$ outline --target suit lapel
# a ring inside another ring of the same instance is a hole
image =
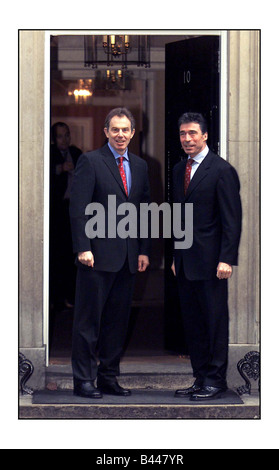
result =
[[[212,162],[212,158],[210,150],[209,152],[202,162],[199,166],[190,182],[189,186],[186,193],[185,197],[186,201],[192,193],[198,186],[200,183],[207,175]]]
[[[119,185],[121,189],[127,198],[126,194],[122,180],[120,174],[117,164],[113,155],[108,146],[109,145],[105,145],[102,149],[103,160],[104,162],[107,166],[115,179]]]

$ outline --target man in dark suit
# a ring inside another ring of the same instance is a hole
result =
[[[56,122],[51,129],[52,144],[50,148],[50,302],[54,311],[63,309],[72,306],[74,302],[75,281],[76,271],[73,262],[73,258],[71,232],[69,216],[69,199],[74,170],[78,159],[82,152],[79,148],[71,144],[71,138],[69,126],[63,122]]]
[[[226,161],[209,150],[207,144],[208,137],[206,123],[203,117],[197,113],[184,113],[179,120],[180,143],[187,156],[187,162],[182,161],[175,165],[173,172],[174,202],[193,204],[193,243],[189,249],[175,249],[172,269],[177,278],[177,282],[185,333],[195,380],[194,384],[189,388],[177,390],[175,396],[190,396],[190,400],[204,400],[218,397],[227,390],[226,374],[228,355],[228,291],[227,280],[232,274],[232,265],[237,265],[239,244],[241,231],[241,204],[239,192],[240,188],[238,176],[234,168]],[[182,206],[182,226],[190,222],[185,219],[185,212]]]
[[[75,311],[73,330],[73,339],[72,362],[74,381],[74,394],[98,399],[104,393],[127,396],[132,393],[119,385],[116,378],[119,373],[119,363],[127,331],[136,270],[145,271],[149,263],[149,239],[144,239],[120,236],[116,227],[123,216],[119,215],[118,208],[125,203],[132,203],[138,212],[141,203],[149,203],[149,192],[148,171],[146,162],[128,151],[128,146],[135,132],[135,121],[130,111],[125,108],[115,108],[106,117],[104,132],[109,142],[99,150],[86,153],[80,157],[75,171],[70,204],[70,213],[74,251],[77,255],[77,273]],[[92,203],[99,204],[103,207],[106,219],[105,233],[90,239],[85,232],[89,217],[85,213],[86,206]],[[107,225],[115,221],[115,230]],[[115,202],[115,208],[110,206],[111,197]],[[97,345],[99,365],[97,365]],[[97,388],[94,382],[97,376]]]

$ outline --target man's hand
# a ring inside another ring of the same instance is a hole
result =
[[[87,251],[85,252],[79,252],[78,255],[78,259],[81,263],[90,267],[93,267],[94,265],[94,257],[92,252],[91,251]]]
[[[176,276],[175,265],[174,260],[171,267],[172,273],[173,271],[174,276]]]
[[[220,262],[219,263],[217,267],[217,272],[216,277],[217,275],[218,279],[227,279],[231,277],[232,273],[232,266],[228,264]]]
[[[149,260],[148,256],[144,255],[139,255],[138,258],[138,271],[143,272],[145,271],[149,264]]]
[[[62,171],[66,172],[71,171],[74,169],[74,166],[72,162],[67,161],[63,163],[62,166]]]

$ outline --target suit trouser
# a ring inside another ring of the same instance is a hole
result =
[[[226,387],[226,375],[228,356],[228,300],[227,279],[220,280],[217,278],[209,280],[191,281],[187,279],[184,273],[183,267],[181,267],[177,275],[177,279],[185,336],[189,351],[195,382],[200,385],[206,385],[222,387]]]
[[[119,372],[119,364],[128,328],[133,291],[135,275],[130,272],[127,260],[119,272],[110,272],[98,271],[80,264],[78,268],[76,284],[76,294],[73,330],[72,362],[73,376],[80,380],[93,380],[98,376],[112,381]],[[99,365],[97,363],[97,349],[98,353]]]

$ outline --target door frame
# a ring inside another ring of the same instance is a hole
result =
[[[50,53],[50,37],[53,35],[59,35],[68,34],[72,35],[97,34],[117,33],[117,31],[75,30],[45,30],[45,44],[44,63],[45,67],[44,82],[44,191],[44,216],[43,239],[43,342],[45,346],[46,358],[46,366],[49,366],[49,194],[49,153],[50,131]],[[173,30],[148,30],[143,33],[154,35],[158,34],[167,36],[178,35],[186,36],[209,35],[220,36],[220,155],[227,160],[227,124],[228,108],[227,103],[228,97],[227,93],[228,67],[227,40],[228,30],[181,30],[177,31]],[[142,31],[131,30],[133,31],[127,31],[127,34],[135,34]]]

